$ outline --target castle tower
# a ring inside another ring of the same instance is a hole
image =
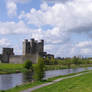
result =
[[[3,53],[1,54],[6,55],[14,55],[13,48],[3,48]]]
[[[23,43],[23,55],[27,55],[30,54],[30,55],[42,52],[44,52],[44,40],[41,40],[39,43],[37,40],[31,39],[29,42],[26,38]]]
[[[26,55],[30,53],[30,41],[29,43],[27,39],[26,38],[23,42],[23,55]]]
[[[32,39],[30,41],[30,53],[32,54],[37,52],[37,46],[38,42],[36,40]]]
[[[13,55],[14,55],[13,48],[3,48],[3,50],[2,57],[3,55],[2,59],[3,63],[9,63],[10,56]]]
[[[41,51],[39,52],[44,52],[44,40],[41,40]]]

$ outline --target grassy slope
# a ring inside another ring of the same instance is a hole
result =
[[[81,76],[69,79],[66,79],[62,81],[56,83],[49,86],[44,87],[34,91],[32,92],[92,92],[92,72]]]

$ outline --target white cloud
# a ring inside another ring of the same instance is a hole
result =
[[[17,12],[17,8],[16,3],[12,2],[7,2],[7,5],[6,5],[8,13],[8,16],[12,17],[17,15],[16,10]]]
[[[57,3],[52,6],[49,6],[45,3],[44,2],[41,6],[41,9],[37,10],[34,9],[34,8],[30,10],[30,12],[26,14],[24,13],[22,13],[19,17],[21,20],[22,18],[28,21],[28,24],[33,24],[37,26],[38,26],[42,27],[41,26],[49,24],[50,25],[54,26],[58,26],[58,27],[62,29],[60,30],[69,30],[80,27],[83,26],[81,27],[87,26],[92,24],[92,19],[91,21],[92,15],[92,1],[90,0],[73,0],[71,1],[72,0],[68,1],[65,3]]]
[[[18,21],[20,22],[15,23],[17,22],[0,22],[0,34],[4,35],[11,34],[24,34],[29,33],[30,30],[29,30],[23,21]]]
[[[6,6],[8,14],[9,17],[13,17],[17,15],[17,3],[19,3],[24,4],[32,0],[6,0]]]
[[[79,43],[78,42],[77,47],[85,48],[83,47],[92,47],[92,41],[84,41]]]
[[[48,4],[46,2],[42,4],[41,3],[41,8],[38,10],[37,10],[33,8],[29,11],[31,12],[25,13],[24,11],[20,14],[19,19],[24,19],[28,24],[32,24],[40,28],[47,25],[54,26],[52,27],[54,28],[50,29],[44,31],[46,32],[40,31],[33,35],[33,37],[42,38],[44,38],[47,44],[45,48],[47,50],[51,52],[52,52],[58,56],[67,56],[80,55],[84,55],[91,54],[91,52],[92,42],[87,40],[84,42],[80,42],[79,40],[79,43],[73,43],[72,40],[71,41],[69,40],[74,38],[71,37],[72,33],[77,33],[81,34],[81,32],[86,33],[86,35],[87,35],[91,37],[92,31],[92,0],[64,0],[67,2],[61,3],[56,3],[52,6],[48,6]],[[77,39],[77,40],[79,39],[80,41],[80,38]],[[76,42],[76,38],[75,41]],[[56,51],[53,51],[54,50]]]
[[[1,38],[3,39],[0,39],[0,47],[8,47],[10,44],[9,40],[5,38]]]
[[[71,51],[72,55],[81,55],[88,56],[92,56],[92,41],[90,40],[91,41],[85,40],[87,41],[84,41],[77,43],[72,47]]]
[[[76,33],[85,32],[85,33],[89,32],[90,33],[85,35],[87,35],[92,34],[91,31],[92,33],[92,0],[66,0],[66,2],[62,3],[57,3],[52,6],[48,6],[48,4],[46,3],[41,4],[41,8],[38,10],[37,10],[34,8],[31,9],[30,12],[26,13],[23,10],[19,17],[20,21],[16,23],[17,22],[0,22],[0,34],[4,34],[2,35],[9,34],[26,34],[31,35],[29,36],[38,40],[39,39],[44,39],[45,41],[45,51],[47,51],[56,55],[57,56],[69,56],[80,55],[84,55],[91,54],[92,41],[87,41],[76,43],[75,44],[70,40],[71,38],[72,33]],[[23,21],[20,20],[24,19],[28,24],[32,24],[38,27],[38,29],[32,29],[27,26]],[[15,4],[20,3],[25,3],[26,0],[22,0],[18,1],[19,0],[13,0],[14,5]],[[52,26],[52,29],[47,28],[46,30],[43,30],[42,26],[45,26],[48,25]],[[17,5],[16,8],[15,13],[17,9]],[[12,11],[14,11],[13,9]],[[76,39],[75,40],[76,42]]]

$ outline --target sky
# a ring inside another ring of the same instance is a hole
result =
[[[7,47],[14,48],[15,55],[16,54],[22,54],[22,43],[24,39],[29,39],[34,38],[39,41],[42,39],[44,39],[45,43],[45,47],[44,48],[46,52],[53,54],[57,57],[64,57],[81,56],[92,57],[92,0],[0,0],[0,53],[2,53],[2,49],[3,47]]]

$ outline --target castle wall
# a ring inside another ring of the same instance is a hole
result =
[[[23,55],[13,55],[15,56],[10,56],[9,63],[18,64],[22,64],[23,63],[22,56]]]
[[[9,63],[9,55],[2,55],[2,62],[5,63]]]
[[[21,56],[23,55],[18,55],[10,56],[9,63],[18,64],[25,64],[23,63],[27,60],[31,60],[33,64],[37,63],[39,55],[38,57],[38,53],[30,55]]]

